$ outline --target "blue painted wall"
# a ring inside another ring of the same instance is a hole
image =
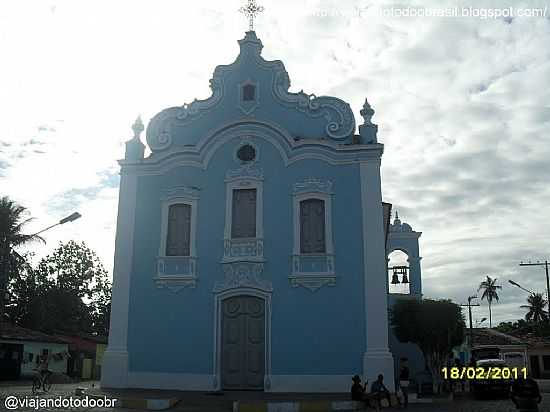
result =
[[[365,342],[364,297],[359,169],[358,165],[333,166],[321,160],[303,160],[285,167],[279,151],[269,142],[259,139],[252,140],[259,150],[258,167],[264,170],[264,255],[266,262],[263,277],[273,283],[272,306],[272,374],[353,374],[361,371]],[[207,170],[191,167],[177,167],[162,176],[139,176],[136,216],[135,250],[131,282],[128,337],[129,367],[130,372],[169,372],[207,374],[213,373],[214,282],[223,280],[222,267],[226,187],[224,181],[226,170],[239,168],[232,155],[239,142],[236,138],[221,146],[210,160]],[[337,281],[335,287],[324,287],[315,292],[302,288],[292,288],[288,279],[293,242],[292,187],[295,182],[312,177],[332,181],[334,194],[332,203],[333,233]],[[200,187],[197,235],[198,283],[196,288],[187,288],[175,293],[165,289],[156,289],[153,278],[156,273],[156,258],[159,252],[161,215],[161,195],[165,190],[183,185]]]

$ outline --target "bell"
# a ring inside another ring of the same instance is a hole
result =
[[[394,270],[394,274],[392,275],[392,279],[391,283],[394,284],[399,284],[400,282],[398,276],[398,275]]]
[[[400,283],[404,284],[408,284],[409,282],[408,277],[406,272],[404,272],[402,278],[402,282]]]

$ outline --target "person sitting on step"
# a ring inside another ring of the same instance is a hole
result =
[[[352,400],[361,401],[363,402],[366,391],[366,389],[368,382],[367,380],[364,385],[361,385],[361,379],[358,375],[354,375],[352,379],[353,384],[352,385],[351,390],[351,394]]]
[[[379,374],[377,380],[372,384],[370,398],[375,400],[376,404],[377,410],[380,410],[381,404],[382,399],[386,398],[388,401],[388,406],[392,407],[391,406],[391,395],[389,391],[386,387],[383,382],[383,375]]]

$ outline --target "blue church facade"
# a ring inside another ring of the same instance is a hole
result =
[[[405,248],[392,230],[386,235],[379,170],[384,145],[377,142],[377,127],[370,121],[374,112],[366,102],[361,113],[364,119],[357,135],[354,115],[348,104],[338,98],[289,92],[290,80],[281,61],[266,61],[261,57],[262,43],[251,30],[239,43],[241,52],[233,64],[217,67],[211,81],[212,97],[162,111],[150,121],[145,137],[152,154],[145,158],[140,136],[144,126],[136,121],[133,139],[127,142],[125,159],[121,161],[121,178],[114,267],[111,329],[102,374],[102,386],[198,390],[250,389],[277,392],[348,392],[351,376],[358,374],[372,382],[382,372],[389,388],[393,388],[395,362],[390,348],[391,334],[388,324],[388,292],[386,236],[390,247]],[[421,298],[418,236],[411,266],[411,297]]]

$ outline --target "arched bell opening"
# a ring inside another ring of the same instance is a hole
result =
[[[410,294],[410,269],[408,259],[409,258],[408,254],[400,250],[395,250],[388,255],[388,292],[394,294]]]

